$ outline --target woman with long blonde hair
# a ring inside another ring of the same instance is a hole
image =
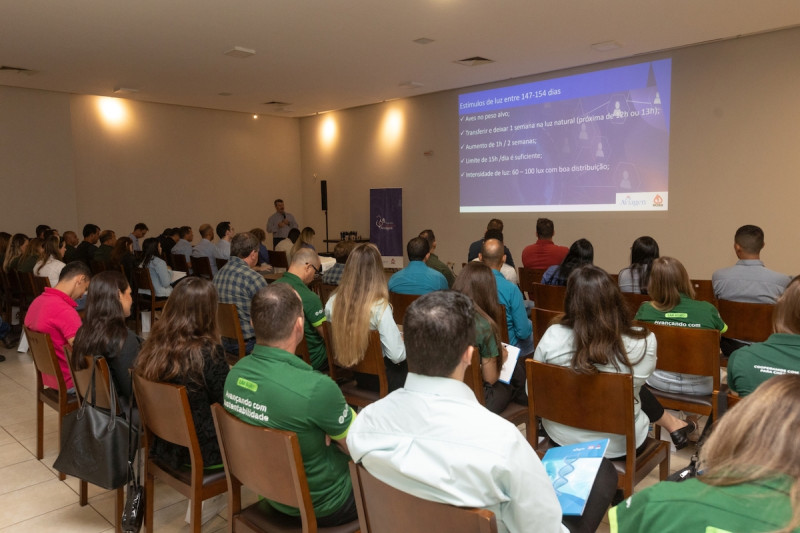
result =
[[[333,346],[336,362],[344,367],[351,367],[363,359],[368,345],[370,330],[377,330],[380,335],[390,391],[403,386],[408,371],[405,359],[405,349],[399,329],[394,321],[392,310],[389,303],[387,282],[384,274],[381,255],[373,244],[365,243],[356,247],[348,257],[339,286],[328,301],[325,308],[326,317],[330,321],[333,335]],[[363,388],[377,389],[377,383],[359,375],[357,379]]]
[[[302,248],[308,248],[314,250],[313,239],[315,235],[315,231],[310,227],[304,227],[300,233],[300,235],[294,243],[287,256],[289,262],[291,265],[292,258],[297,251]]]
[[[29,243],[28,237],[24,234],[19,233],[13,235],[7,248],[3,263],[3,270],[6,272],[17,269],[20,259],[25,252]]]

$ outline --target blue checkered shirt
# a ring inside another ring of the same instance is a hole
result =
[[[243,336],[245,340],[255,337],[254,329],[250,322],[250,310],[252,298],[259,289],[267,286],[267,282],[261,274],[253,270],[240,257],[231,257],[227,264],[219,270],[213,281],[218,293],[219,303],[234,304],[237,309],[241,325]]]

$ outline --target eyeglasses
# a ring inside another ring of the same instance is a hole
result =
[[[314,269],[315,273],[315,275],[317,275],[321,273],[320,269],[318,269],[315,265],[310,263],[306,263],[306,265],[310,266]]]

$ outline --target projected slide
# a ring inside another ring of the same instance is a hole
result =
[[[629,211],[665,211],[668,207],[668,173],[671,60],[667,59],[572,76],[460,95],[459,106],[460,212]]]

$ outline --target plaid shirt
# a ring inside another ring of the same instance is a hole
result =
[[[322,279],[323,283],[333,285],[338,285],[341,279],[345,265],[341,263],[336,263],[322,274]]]
[[[218,272],[213,281],[218,293],[219,302],[232,304],[236,306],[240,320],[243,336],[245,340],[255,337],[254,329],[250,322],[250,310],[252,298],[259,289],[267,286],[267,282],[261,274],[253,270],[239,257],[231,257],[228,263]]]

